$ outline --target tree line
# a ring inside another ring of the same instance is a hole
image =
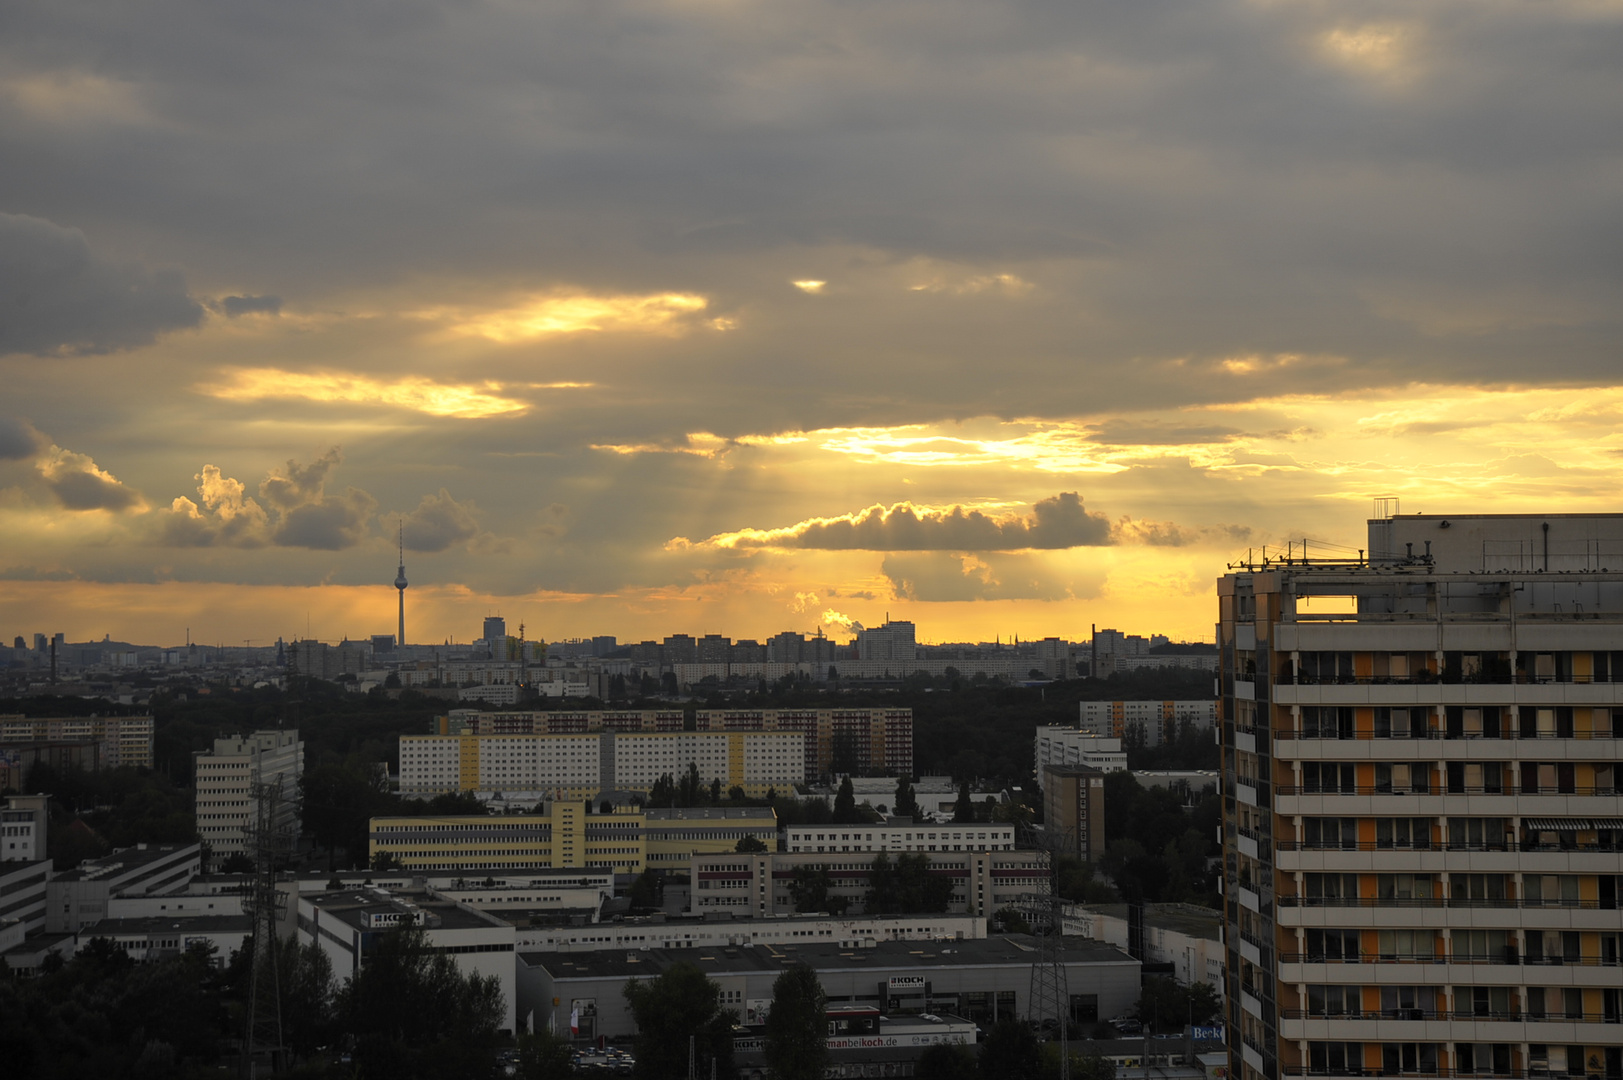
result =
[[[92,938],[66,963],[52,955],[37,978],[0,980],[0,1056],[7,1076],[22,1080],[74,1080],[81,1077],[190,1078],[215,1077],[237,1056],[246,1028],[247,1002],[254,970],[251,938],[217,965],[212,946],[198,946],[154,962],[136,963],[124,948],[105,938]],[[506,1006],[496,978],[462,975],[449,955],[432,950],[422,930],[408,924],[380,935],[359,972],[340,983],[333,978],[331,962],[321,947],[288,937],[277,942],[275,954],[286,1065],[298,1077],[392,1076],[404,1080],[495,1080],[501,1073],[499,1030]]]

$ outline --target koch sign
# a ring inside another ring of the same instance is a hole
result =
[[[901,991],[923,991],[926,987],[926,976],[891,976],[888,980],[888,990],[892,992]]]

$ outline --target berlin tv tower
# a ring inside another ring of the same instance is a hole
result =
[[[398,536],[399,548],[399,567],[394,584],[398,591],[399,599],[399,616],[397,638],[397,649],[403,648],[405,644],[404,619],[404,593],[408,585],[404,568],[403,541],[403,519],[400,520]]]

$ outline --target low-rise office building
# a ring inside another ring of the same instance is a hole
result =
[[[737,1009],[742,1017],[770,1005],[774,981],[788,967],[802,962],[815,970],[831,1006],[873,1006],[886,1015],[953,1014],[987,1025],[1006,1018],[1029,1019],[1033,948],[1032,939],[1000,936],[922,946],[914,941],[857,942],[816,941],[779,945],[761,944],[691,949],[609,948],[591,952],[533,951],[518,954],[519,1016],[537,1029],[569,1030],[571,1017],[578,1017],[581,1038],[623,1039],[635,1035],[635,1024],[622,992],[628,980],[655,978],[676,962],[694,963],[721,987],[723,1007]],[[1139,999],[1140,963],[1120,950],[1100,942],[1066,938],[1060,951],[1070,990],[1072,1018],[1081,1024],[1119,1015]]]
[[[1174,978],[1183,985],[1206,981],[1222,996],[1224,951],[1222,911],[1179,903],[1143,904],[1141,958],[1147,963],[1172,965]],[[1127,904],[1085,905],[1066,902],[1063,908],[1063,934],[1091,938],[1131,951],[1131,917]]]
[[[1005,823],[940,825],[894,820],[881,823],[789,826],[783,830],[784,851],[801,853],[998,850],[1013,851],[1015,844],[1014,825]]]
[[[202,913],[188,911],[156,915],[106,918],[85,927],[79,933],[80,942],[99,937],[107,939],[119,946],[137,963],[153,962],[176,957],[195,947],[208,948],[215,966],[224,966],[233,951],[240,950],[253,934],[252,917],[242,914]]]
[[[501,1028],[510,1033],[515,1029],[514,928],[511,923],[468,906],[434,896],[429,890],[414,888],[395,890],[374,887],[299,895],[297,902],[297,920],[300,943],[319,945],[331,960],[334,978],[341,983],[364,965],[367,953],[378,936],[407,923],[423,928],[429,947],[450,955],[463,976],[496,977],[506,1007]]]
[[[52,862],[48,857],[30,861],[18,860],[0,863],[0,921],[15,920],[23,925],[25,934],[41,933],[45,928],[48,897],[48,886],[53,874]]]
[[[694,914],[727,913],[740,917],[788,914],[796,911],[792,888],[797,868],[827,873],[830,896],[846,904],[848,913],[861,913],[872,888],[871,871],[875,859],[897,860],[885,852],[807,853],[735,854],[695,856],[691,876],[691,910]],[[952,883],[949,912],[983,916],[1018,904],[1024,895],[1039,891],[1046,879],[1038,852],[1015,850],[966,850],[919,853],[930,861],[930,873],[948,878]]]
[[[636,875],[649,868],[672,874],[687,874],[694,856],[732,851],[747,836],[775,851],[777,844],[777,819],[771,807],[717,807],[646,809],[627,803],[613,804],[605,811],[585,801],[558,800],[546,805],[544,814],[494,816],[373,818],[368,851],[373,861],[383,854],[409,870],[441,872],[480,873],[576,868]]]
[[[931,942],[986,938],[986,919],[962,914],[871,916],[783,915],[764,918],[703,916],[672,916],[657,914],[625,917],[594,925],[518,929],[518,948],[552,952],[575,952],[617,947],[679,949],[735,947],[741,945],[792,945],[818,941],[872,944],[882,941],[908,941]]]
[[[48,883],[45,931],[52,933],[74,933],[107,917],[110,898],[116,896],[152,896],[182,893],[201,870],[202,852],[200,843],[185,844],[139,844],[97,859],[84,861],[77,868],[54,875]]]

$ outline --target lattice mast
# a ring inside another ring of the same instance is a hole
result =
[[[1038,861],[1037,891],[1026,895],[1024,905],[1035,943],[1029,996],[1031,1014],[1041,1027],[1050,1019],[1055,1020],[1059,1054],[1059,1079],[1070,1080],[1071,1072],[1068,1038],[1070,996],[1064,960],[1062,899],[1059,894],[1057,854],[1067,850],[1068,831],[1031,828],[1023,830],[1023,842]]]
[[[277,821],[282,796],[280,784],[255,781],[250,786],[255,815],[245,837],[254,865],[251,883],[244,897],[244,906],[252,921],[252,961],[242,1058],[242,1075],[248,1080],[256,1077],[256,1055],[267,1055],[272,1073],[279,1071],[284,1055],[279,968],[277,962],[277,926],[282,899],[276,888],[276,869],[289,850],[290,838],[286,828]]]

